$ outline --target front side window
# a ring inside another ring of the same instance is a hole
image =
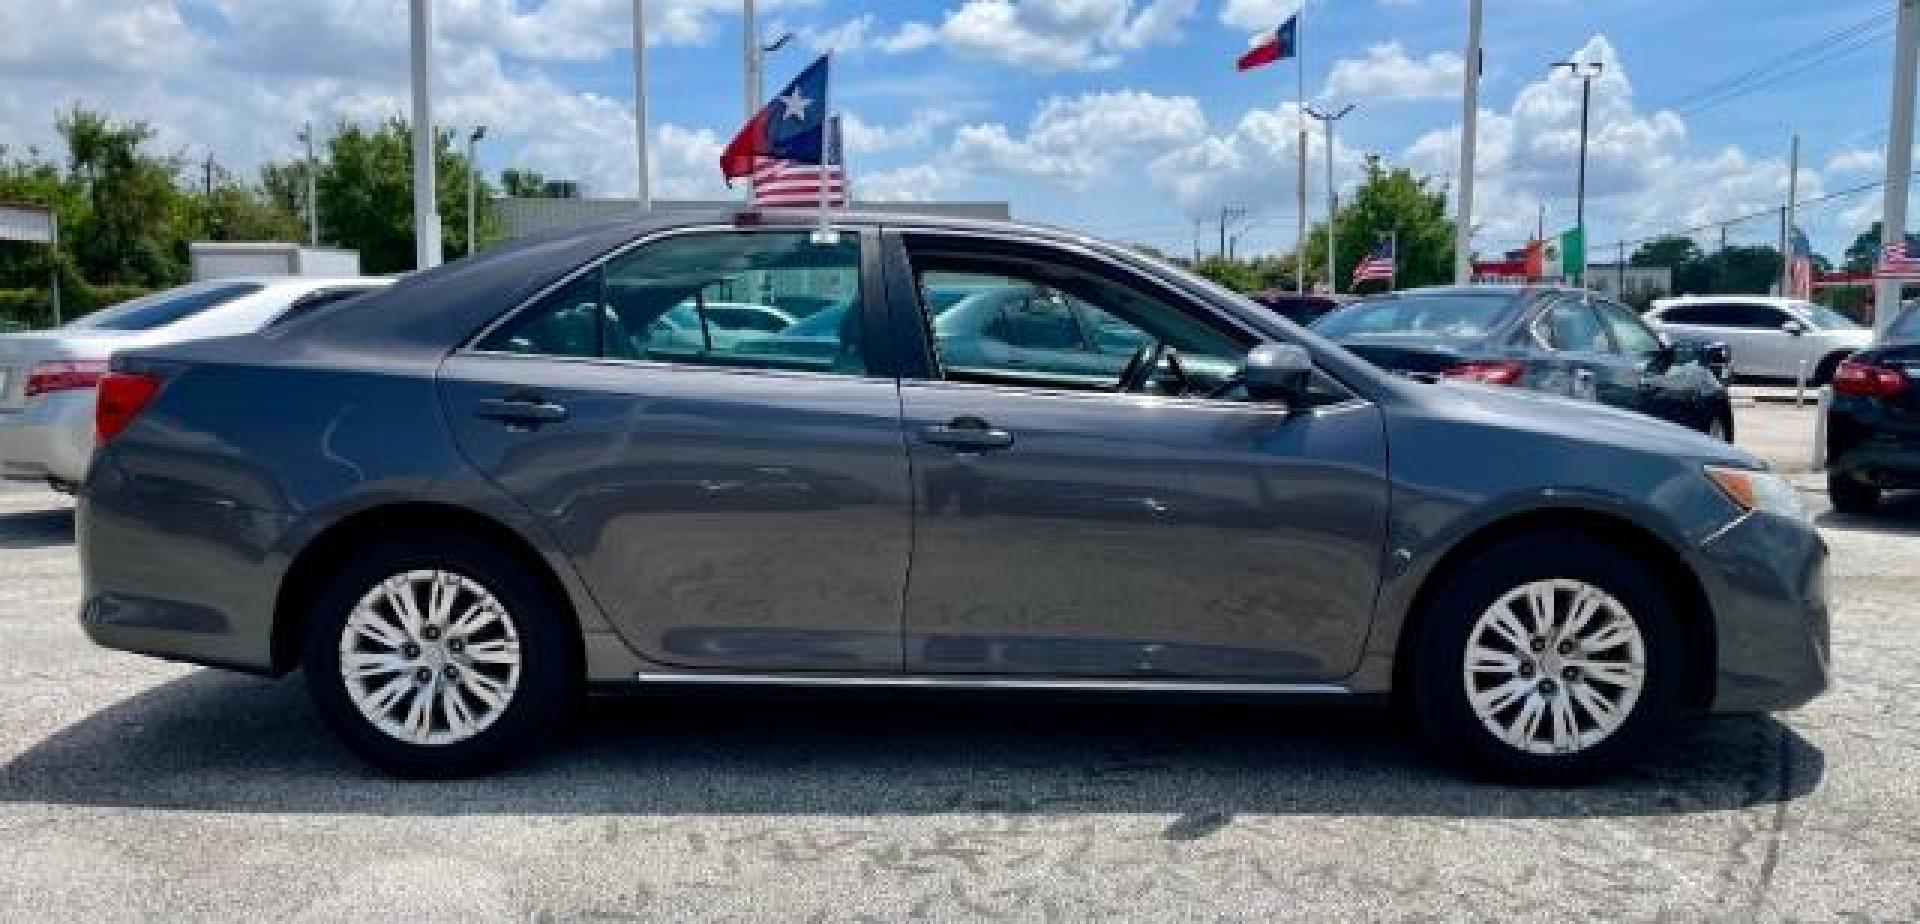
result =
[[[1059,267],[1011,263],[994,271],[944,268],[941,257],[915,257],[919,288],[928,317],[933,349],[945,379],[1094,391],[1117,391],[1130,364],[1147,361],[1159,346],[1162,359],[1143,391],[1203,397],[1232,379],[1246,350],[1236,338],[1206,324],[1177,307],[1100,276]]]
[[[1598,353],[1612,352],[1613,347],[1596,313],[1582,300],[1571,298],[1558,298],[1548,307],[1534,327],[1535,334],[1547,348],[1562,351]]]
[[[1900,314],[1890,326],[1887,335],[1887,339],[1904,341],[1913,340],[1920,340],[1920,308],[1908,308]]]
[[[1730,306],[1733,316],[1732,326],[1753,330],[1778,330],[1788,317],[1784,312],[1771,306],[1752,304],[1739,304]]]
[[[1596,301],[1594,305],[1621,352],[1645,361],[1658,355],[1665,349],[1660,341],[1640,320],[1632,311],[1618,304],[1606,301]]]
[[[673,362],[734,367],[864,374],[868,371],[860,291],[858,238],[847,236],[833,245],[814,244],[804,232],[730,232],[673,236],[617,257],[579,277],[487,336],[480,349],[508,352]],[[813,311],[803,319],[796,312]]]

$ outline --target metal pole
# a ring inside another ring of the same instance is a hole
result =
[[[62,327],[62,312],[60,282],[59,237],[57,211],[50,206],[49,214],[51,258],[50,281],[50,305],[54,327]]]
[[[1585,235],[1584,213],[1591,87],[1592,75],[1583,75],[1579,155],[1577,174],[1576,205],[1576,227],[1580,233],[1582,248],[1582,265],[1579,269],[1578,278],[1584,282],[1584,265]]]
[[[486,127],[482,125],[474,128],[468,137],[467,158],[467,212],[466,219],[467,229],[465,254],[470,256],[477,251],[477,144],[485,135]]]
[[[1223,205],[1220,211],[1218,227],[1218,242],[1217,255],[1224,258],[1226,251],[1227,226],[1229,209]]]
[[[1293,53],[1296,61],[1296,103],[1299,122],[1297,138],[1297,194],[1296,198],[1297,218],[1296,248],[1298,256],[1296,260],[1296,295],[1304,296],[1306,289],[1305,248],[1307,244],[1307,145],[1304,56],[1300,49],[1303,43],[1306,5],[1303,1],[1296,15]]]
[[[1782,296],[1787,296],[1791,282],[1793,257],[1792,248],[1792,235],[1797,209],[1797,186],[1800,140],[1797,132],[1791,139],[1789,163],[1787,200],[1783,210],[1781,243],[1782,267],[1780,291]]]
[[[743,0],[744,104],[744,117],[750,120],[761,108],[763,96],[762,60],[756,18],[756,0]]]
[[[1479,85],[1482,67],[1482,0],[1469,0],[1468,42],[1464,59],[1462,132],[1460,142],[1459,186],[1455,227],[1455,284],[1465,285],[1471,281],[1471,240],[1473,224],[1473,200]]]
[[[1617,242],[1617,283],[1616,296],[1624,300],[1626,293],[1626,272],[1627,262],[1625,240]]]
[[[653,205],[650,178],[650,166],[648,137],[645,0],[633,0],[632,10],[635,132],[636,142],[636,206],[642,213],[652,211]]]
[[[306,147],[306,159],[305,170],[308,223],[308,242],[310,246],[319,246],[317,190],[317,166],[311,122],[304,125],[301,137]]]
[[[1719,249],[1717,255],[1716,294],[1725,294],[1727,287],[1728,268],[1726,255],[1728,223],[1721,223],[1719,231]]]
[[[430,80],[432,31],[431,0],[410,0],[411,22],[411,57],[413,108],[413,215],[416,243],[416,270],[423,270],[438,266],[441,261],[441,227],[437,205],[435,128],[432,113]]]
[[[1892,94],[1885,164],[1885,173],[1881,243],[1905,241],[1914,121],[1916,65],[1916,46],[1920,41],[1920,0],[1899,0]],[[1884,336],[1891,321],[1897,315],[1902,289],[1901,280],[1880,278],[1876,283],[1873,320],[1877,336]]]
[[[1327,202],[1328,211],[1327,224],[1327,259],[1326,264],[1329,294],[1338,293],[1338,280],[1336,268],[1336,246],[1337,194],[1334,182],[1334,170],[1335,120],[1337,116],[1325,122],[1326,148]]]

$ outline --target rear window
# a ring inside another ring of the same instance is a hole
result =
[[[1330,338],[1403,335],[1428,339],[1473,340],[1483,338],[1509,321],[1519,311],[1519,300],[1511,295],[1490,293],[1376,297],[1364,300],[1328,314],[1313,325],[1314,330]]]
[[[260,291],[262,286],[250,283],[232,283],[182,292],[173,290],[143,297],[91,314],[68,325],[68,329],[84,330],[145,331],[167,326],[210,309]]]

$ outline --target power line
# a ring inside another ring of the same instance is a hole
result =
[[[1682,114],[1697,114],[1875,44],[1891,35],[1893,12],[1885,11],[1836,30],[1742,72],[1697,89],[1664,105]]]
[[[1671,237],[1690,236],[1712,229],[1740,223],[1758,218],[1777,215],[1779,207],[1775,206],[1748,213],[1708,222],[1687,228],[1667,231],[1635,239],[1621,239],[1611,244],[1631,246]],[[1801,200],[1798,206],[1802,209],[1876,189],[1885,185],[1885,180],[1863,184],[1834,192]],[[1916,171],[1914,175],[1920,175],[1920,171]]]

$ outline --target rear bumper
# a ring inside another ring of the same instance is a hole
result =
[[[77,484],[84,478],[94,447],[94,413],[96,394],[92,388],[51,394],[32,399],[22,408],[0,410],[0,478],[22,480],[58,480]]]
[[[1716,712],[1755,712],[1788,709],[1804,704],[1828,688],[1830,681],[1830,619],[1825,580],[1828,549],[1816,530],[1807,523],[1767,514],[1753,514],[1742,519],[1700,547],[1705,566],[1700,572],[1712,606],[1716,628],[1716,672],[1711,709]]]
[[[1829,471],[1850,476],[1861,482],[1891,488],[1920,487],[1920,424],[1893,418],[1883,410],[1859,407],[1860,399],[1833,399],[1824,420],[1824,464]]]

